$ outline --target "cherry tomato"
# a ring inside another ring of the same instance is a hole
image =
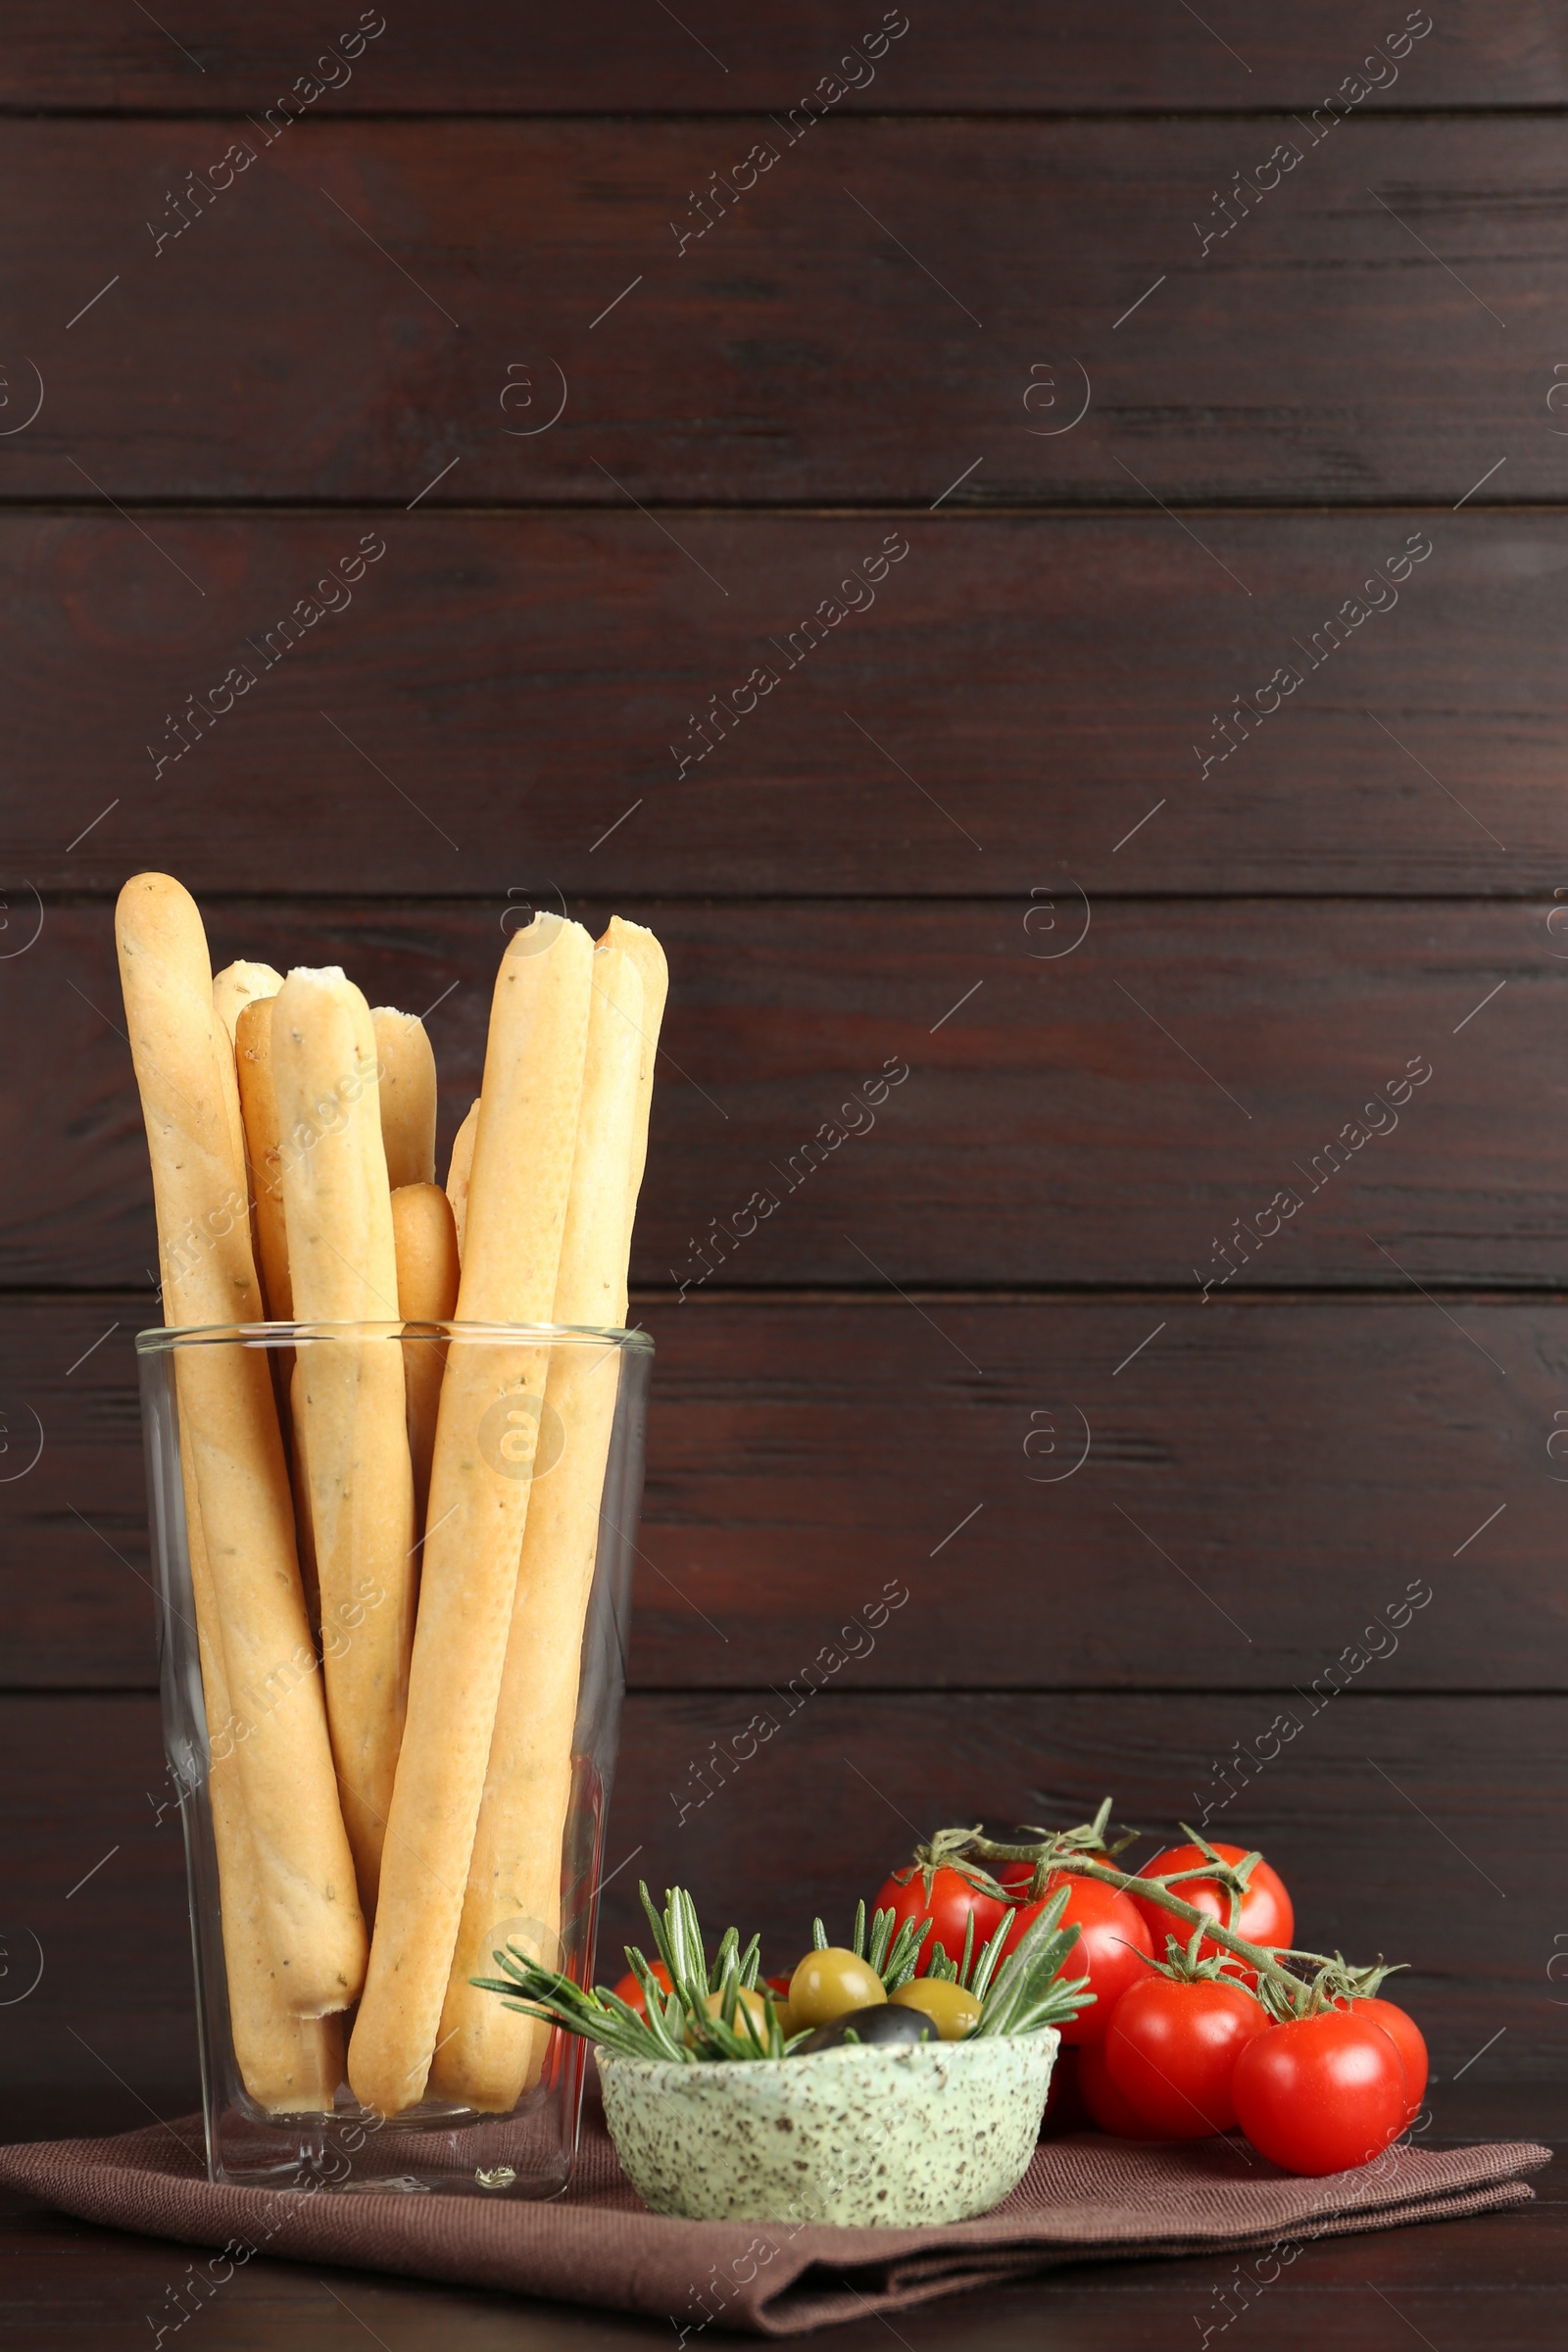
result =
[[[1126,1992],[1116,2006],[1102,2048],[1107,2076],[1135,2115],[1163,2138],[1196,2138],[1228,2131],[1237,2120],[1232,2098],[1232,2078],[1241,2051],[1256,2036],[1270,2031],[1268,2016],[1253,1995],[1237,1984],[1214,1981],[1181,1982],[1151,1972]]]
[[[1419,2112],[1428,2079],[1429,2065],[1427,2046],[1417,2025],[1401,2007],[1379,1996],[1366,1996],[1351,2000],[1349,2005],[1351,2012],[1370,2019],[1388,2034],[1398,2051],[1405,2070],[1408,2093],[1407,2123]]]
[[[871,1910],[894,1910],[896,1934],[906,1921],[916,1922],[928,1914],[933,1922],[933,1931],[921,1939],[921,1963],[939,1946],[951,1959],[961,1964],[968,1917],[974,1916],[973,1953],[978,1955],[1004,1916],[1006,1907],[973,1887],[957,1870],[941,1865],[932,1872],[929,1894],[922,1869],[917,1864],[892,1874],[884,1884]]]
[[[956,2041],[965,2037],[979,2022],[982,2007],[976,1996],[950,1980],[918,1977],[888,1996],[890,2005],[915,2009],[928,2017],[943,2041]]]
[[[1067,1978],[1087,1975],[1094,2001],[1060,2029],[1064,2045],[1073,2046],[1102,2040],[1119,1998],[1147,1972],[1144,1961],[1152,1955],[1153,1943],[1138,1906],[1123,1892],[1091,1880],[1066,1877],[1069,1892],[1061,1926],[1077,1925],[1081,1933],[1063,1967]],[[1047,1880],[1045,1896],[1019,1906],[1003,1950],[1009,1955],[1045,1905],[1065,1881],[1060,1874]],[[1021,1875],[1012,1883],[1028,1885],[1029,1865],[1008,1866]]]
[[[1103,2041],[1081,2046],[1076,2051],[1076,2092],[1094,2125],[1103,2132],[1134,2139],[1152,2139],[1163,2136],[1138,2115],[1111,2080],[1106,2068]]]
[[[1236,2112],[1245,2133],[1260,2153],[1287,2172],[1318,2178],[1368,2163],[1404,2129],[1409,2103],[1408,2083],[1400,2054],[1390,2034],[1365,2015],[1333,2009],[1273,2027],[1248,2043],[1237,2061],[1231,2084]]]
[[[828,1947],[809,1951],[797,1966],[790,1984],[789,2004],[794,2029],[824,2027],[840,2015],[867,2006],[885,2004],[887,1996],[881,1978],[868,1962],[846,1947]]]
[[[646,2017],[646,2000],[641,1984],[635,1974],[628,1970],[613,1986],[613,1991],[640,2015]],[[668,1972],[662,1961],[655,1961],[651,1966],[651,1973],[665,1993],[672,1989]]]
[[[1244,1895],[1235,1931],[1251,1942],[1271,1946],[1290,1946],[1295,1933],[1294,1905],[1283,1882],[1265,1859],[1255,1866]],[[1155,1956],[1163,1959],[1168,1937],[1174,1936],[1185,1948],[1192,1933],[1185,1923],[1159,1904],[1133,1896],[1152,1932]],[[1171,1890],[1194,1907],[1229,1925],[1229,1893],[1212,1880],[1195,1879],[1183,1883]],[[1154,1877],[1200,1866],[1205,1858],[1195,1844],[1186,1844],[1164,1851],[1143,1866],[1138,1876]],[[1215,1841],[1214,1849],[1224,1861],[1239,1862],[1249,1849]],[[1238,1982],[1251,1984],[1256,1978],[1238,1960]],[[1201,1957],[1223,1949],[1206,1936],[1200,1948]]]

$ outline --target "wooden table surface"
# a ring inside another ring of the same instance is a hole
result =
[[[1535,2178],[1537,2202],[1508,2213],[1313,2243],[1263,2296],[1260,2316],[1235,2311],[1236,2343],[1282,2352],[1394,2352],[1419,2341],[1435,2352],[1535,2352],[1568,2340],[1568,2170],[1556,2163]],[[193,2320],[184,2352],[343,2352],[369,2339],[390,2352],[584,2352],[602,2346],[671,2343],[669,2322],[355,2272],[261,2260],[239,2272]],[[1022,2352],[1047,2340],[1059,2352],[1160,2352],[1227,2334],[1222,2304],[1233,2263],[1206,2257],[1175,2261],[1096,2263],[832,2329],[833,2352],[884,2352],[891,2338],[910,2352]],[[101,2352],[152,2342],[167,2289],[204,2250],[90,2227],[0,2190],[0,2324],[19,2343],[55,2352]],[[1568,2139],[1568,2085],[1436,2085],[1432,2095],[1436,2144],[1485,2138]],[[7,2139],[128,2129],[146,2120],[132,2093],[62,2103],[9,2101],[0,2111]],[[174,2086],[158,2103],[166,2116],[189,2107],[189,2085]]]
[[[441,1071],[441,1161],[478,1082],[493,963],[525,903],[653,923],[673,977],[632,1296],[659,1352],[602,1953],[637,1928],[636,1882],[688,1884],[784,1964],[941,1822],[1083,1819],[1107,1791],[1153,1841],[1186,1818],[1266,1849],[1290,1883],[1304,1942],[1406,1960],[1449,2137],[1552,2136],[1568,2073],[1568,1739],[1560,1539],[1568,1430],[1562,583],[1568,529],[1564,10],[1545,1],[1069,1],[723,9],[717,0],[487,0],[323,13],[316,0],[10,0],[0,51],[0,1915],[44,1964],[34,1997],[0,2003],[0,2138],[120,2129],[195,2106],[183,1858],[159,1729],[131,1333],[158,1315],[150,1190],[111,944],[114,894],[139,866],[173,870],[201,897],[215,956],[345,965],[375,1001],[427,1008]],[[1359,2351],[1568,2345],[1568,2248],[1552,2178],[1515,2214],[1312,2246],[1224,2341]],[[257,2261],[178,2334],[180,2347],[670,2343],[668,2324]],[[852,2344],[1165,2346],[1202,2341],[1228,2264],[1097,2264],[838,2331]],[[192,2250],[88,2228],[7,2200],[0,2314],[26,2346],[149,2345]],[[834,1630],[895,1579],[907,1593],[871,1651],[841,1658]],[[758,1709],[780,1718],[765,1763],[733,1765]],[[845,1099],[895,1065],[871,1135]],[[830,1657],[834,1679],[798,1712],[778,1692]],[[378,546],[347,591],[301,592]]]

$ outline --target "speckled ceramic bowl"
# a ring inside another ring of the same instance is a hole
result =
[[[656,2212],[705,2220],[746,2219],[900,2227],[954,2223],[987,2213],[1019,2182],[1033,2155],[1059,2038],[1054,2029],[1025,2034],[899,2047],[848,2046],[779,2061],[690,2064],[641,2060],[600,2048],[597,2053],[608,2123],[621,2165],[645,2203]]]

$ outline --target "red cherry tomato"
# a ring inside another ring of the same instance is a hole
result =
[[[1091,1880],[1065,1877],[1070,1890],[1060,1925],[1080,1927],[1080,1936],[1064,1964],[1068,1979],[1087,1974],[1094,2001],[1060,2029],[1064,2044],[1081,2045],[1103,2039],[1117,2002],[1138,1979],[1148,1974],[1144,1961],[1152,1955],[1152,1942],[1138,1906],[1122,1892]],[[1049,1900],[1065,1882],[1062,1874],[1048,1879],[1044,1896],[1019,1907],[1003,1950],[1008,1956]],[[1004,1883],[1027,1886],[1031,1875],[1028,1865],[1011,1865]]]
[[[614,1985],[613,1991],[641,2015],[646,2017],[646,1998],[638,1979],[633,1972],[628,1970]],[[662,1962],[655,1961],[651,1966],[651,1974],[665,1992],[671,1989],[670,1978]]]
[[[1273,2027],[1248,2043],[1237,2061],[1231,2085],[1237,2117],[1254,2148],[1285,2171],[1313,2178],[1340,2172],[1370,2162],[1398,2135],[1406,2121],[1410,2097],[1403,2062],[1390,2034],[1366,2016],[1339,2008]]]
[[[1294,1905],[1282,1880],[1266,1861],[1259,1861],[1250,1876],[1236,1924],[1236,1932],[1251,1942],[1271,1946],[1290,1946],[1295,1933]],[[1171,1890],[1191,1905],[1225,1924],[1229,1924],[1229,1893],[1212,1880],[1196,1879],[1184,1882]],[[1192,1932],[1176,1915],[1135,1894],[1133,1898],[1152,1931],[1156,1957],[1164,1958],[1168,1936],[1175,1936],[1184,1948]],[[1140,1869],[1139,1877],[1160,1876],[1200,1866],[1206,1858],[1195,1844],[1185,1844],[1160,1853]],[[1249,1849],[1215,1841],[1214,1850],[1227,1862],[1240,1861]],[[1204,1958],[1223,1948],[1205,1936],[1199,1950]],[[1255,1981],[1251,1972],[1244,1972],[1236,1981],[1249,1984]]]
[[[1103,2041],[1081,2046],[1075,2053],[1077,2060],[1077,2092],[1096,2128],[1117,2137],[1148,2140],[1163,2136],[1138,2115],[1111,2080],[1106,2069]]]
[[[1197,2138],[1228,2131],[1237,2120],[1232,2100],[1232,2079],[1241,2051],[1255,2037],[1270,2031],[1268,2016],[1253,1995],[1239,1985],[1218,1981],[1179,1982],[1157,1974],[1148,1974],[1118,2001],[1102,2049],[1108,2077],[1135,2115],[1163,2138]]]
[[[962,1962],[967,1919],[974,1914],[973,1955],[977,1956],[1003,1918],[1005,1906],[976,1889],[955,1869],[941,1865],[933,1871],[928,1894],[924,1872],[916,1865],[893,1873],[879,1890],[872,1911],[891,1909],[895,1912],[894,1936],[906,1921],[917,1922],[929,1914],[934,1930],[922,1938],[920,1953],[921,1974],[937,1946],[956,1962]]]
[[[1427,2045],[1417,2026],[1403,2009],[1382,1997],[1367,1996],[1354,1999],[1348,2004],[1352,2013],[1369,2019],[1389,2034],[1399,2053],[1405,2072],[1408,2094],[1407,2122],[1412,2121],[1420,2108],[1428,2081],[1429,2063]]]

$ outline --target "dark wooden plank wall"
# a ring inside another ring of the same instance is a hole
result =
[[[618,902],[658,927],[681,975],[652,1142],[659,1174],[641,1214],[633,1279],[667,1295],[801,1281],[858,1289],[866,1278],[959,1285],[1173,1284],[1196,1302],[1203,1286],[1363,1286],[1410,1293],[1410,1281],[1550,1286],[1566,1240],[1559,1172],[1568,1150],[1563,1082],[1553,1068],[1563,978],[1548,907],[1513,903],[1318,903],[1309,918],[1273,899],[1130,900],[1047,886],[1051,896],[941,901]],[[15,1043],[4,1086],[17,1104],[52,1103],[13,1180],[0,1261],[10,1279],[53,1287],[142,1283],[156,1255],[139,1109],[126,1091],[112,933],[98,905],[51,907],[42,937],[8,972]],[[362,975],[373,1002],[443,1003],[430,1021],[448,1082],[447,1135],[479,1088],[492,961],[509,909],[498,874],[492,897],[453,908],[210,903],[216,954],[338,960]],[[609,904],[570,896],[572,907],[599,923]],[[832,1152],[806,1154],[825,1129]]]
[[[42,203],[49,232],[4,257],[8,312],[25,323],[45,407],[5,460],[19,493],[91,503],[94,481],[122,496],[212,502],[376,499],[400,511],[419,492],[438,506],[552,502],[930,506],[962,473],[959,505],[1294,502],[1415,499],[1448,510],[1506,456],[1488,500],[1555,497],[1566,466],[1552,393],[1568,270],[1556,122],[1489,122],[1356,115],[1312,133],[1289,115],[1152,123],[830,119],[790,144],[766,114],[712,122],[315,122],[276,136],[232,121],[13,124],[0,188],[7,215]],[[38,379],[17,361],[12,412],[24,416]]]
[[[507,920],[528,902],[655,921],[675,981],[635,1278],[660,1355],[607,1936],[629,1931],[633,1880],[682,1874],[788,1957],[810,1906],[835,1917],[938,1820],[1077,1815],[1107,1789],[1146,1827],[1200,1814],[1277,1854],[1311,1940],[1405,1955],[1441,2070],[1554,2078],[1568,2063],[1553,1981],[1565,1783],[1560,1531],[1568,1470],[1561,1054],[1564,453],[1560,148],[1568,48],[1551,8],[1453,5],[1400,48],[1405,10],[1327,4],[1275,24],[1236,5],[920,12],[807,136],[786,122],[860,24],[808,5],[782,24],[618,6],[396,15],[285,136],[263,125],[324,38],[303,7],[150,18],[81,0],[68,50],[55,12],[24,0],[0,60],[6,292],[0,538],[8,736],[3,830],[0,1283],[8,1953],[43,1952],[43,1984],[0,2015],[0,2063],[13,2080],[188,2083],[193,2053],[179,1847],[159,1755],[130,1332],[153,1314],[151,1205],[114,978],[109,907],[126,871],[165,863],[204,894],[217,955],[346,961],[373,996],[433,1011],[448,1136],[476,1083],[489,977]],[[775,1695],[887,1585],[908,1598],[807,1708]],[[887,1063],[909,1074],[808,1182],[779,1171]],[[373,562],[289,646],[276,624],[363,544]],[[726,1746],[760,1709],[779,1727],[743,1767]],[[790,633],[836,596],[853,604],[808,652]],[[731,170],[761,139],[782,151],[754,192]],[[1259,196],[1258,168],[1287,140],[1302,161]],[[230,188],[211,172],[234,139],[259,151]],[[778,683],[737,716],[736,690],[763,663]],[[1398,77],[1346,85],[1378,42]],[[736,1236],[760,1187],[778,1210]],[[1301,1207],[1260,1237],[1282,1187]]]
[[[853,1609],[902,1578],[912,1597],[876,1642],[855,1640],[854,1689],[1221,1690],[1306,1686],[1364,1632],[1381,1654],[1360,1670],[1379,1690],[1563,1689],[1559,1562],[1564,1443],[1551,1449],[1568,1350],[1568,1305],[1465,1298],[1462,1337],[1422,1298],[1240,1296],[1203,1306],[1164,1295],[986,1298],[923,1289],[924,1325],[900,1298],[726,1295],[716,1285],[681,1304],[646,1294],[639,1310],[658,1347],[635,1667],[643,1686],[724,1690],[788,1682]],[[139,1429],[118,1339],[148,1317],[142,1291],[15,1300],[5,1326],[19,1462],[35,1408],[48,1443],[8,1505],[5,1609],[14,1683],[30,1688],[135,1687],[147,1675],[149,1562],[139,1488]],[[1404,1629],[1375,1629],[1414,1584],[1431,1592]],[[115,1324],[117,1337],[70,1369]]]
[[[504,908],[509,889],[597,894],[1011,897],[1073,881],[1094,894],[1533,897],[1549,906],[1565,871],[1558,749],[1568,703],[1559,644],[1561,541],[1556,514],[1206,514],[1197,525],[1209,552],[1167,515],[671,514],[683,547],[730,592],[723,598],[645,515],[452,514],[146,515],[162,557],[114,514],[0,516],[0,571],[9,618],[0,663],[10,712],[7,854],[39,889],[104,895],[140,859],[169,857],[203,894],[459,895]],[[884,581],[846,591],[864,606],[789,663],[788,639],[891,534],[911,550]],[[267,637],[369,532],[388,553],[297,641]],[[1338,645],[1327,625],[1414,533],[1434,552]],[[766,662],[779,679],[748,710],[748,680]]]
[[[344,6],[331,28],[312,0],[281,0],[262,18],[243,0],[130,23],[115,0],[74,0],[72,50],[63,50],[60,17],[47,0],[14,0],[0,90],[9,106],[54,112],[135,107],[188,114],[199,107],[264,108],[333,48],[354,77],[324,64],[333,105],[356,112],[537,114],[786,108],[813,89],[853,50],[879,68],[875,83],[833,103],[883,112],[1130,112],[1313,106],[1335,93],[1374,48],[1398,69],[1398,79],[1373,65],[1377,105],[1534,107],[1568,99],[1568,53],[1552,0],[1454,0],[1436,13],[1363,0],[1325,0],[1285,24],[1234,0],[1216,0],[1196,27],[1156,0],[1133,0],[1110,15],[1098,0],[1064,0],[1038,19],[1004,0],[943,0],[912,13],[872,3],[859,11],[801,0],[780,24],[699,0],[678,14],[591,0],[567,14],[542,0],[473,0],[460,22],[429,6],[402,8],[359,47],[356,33],[386,12]],[[880,29],[903,17],[910,28],[879,45]],[[1431,31],[1405,44],[1404,27],[1425,22]]]

